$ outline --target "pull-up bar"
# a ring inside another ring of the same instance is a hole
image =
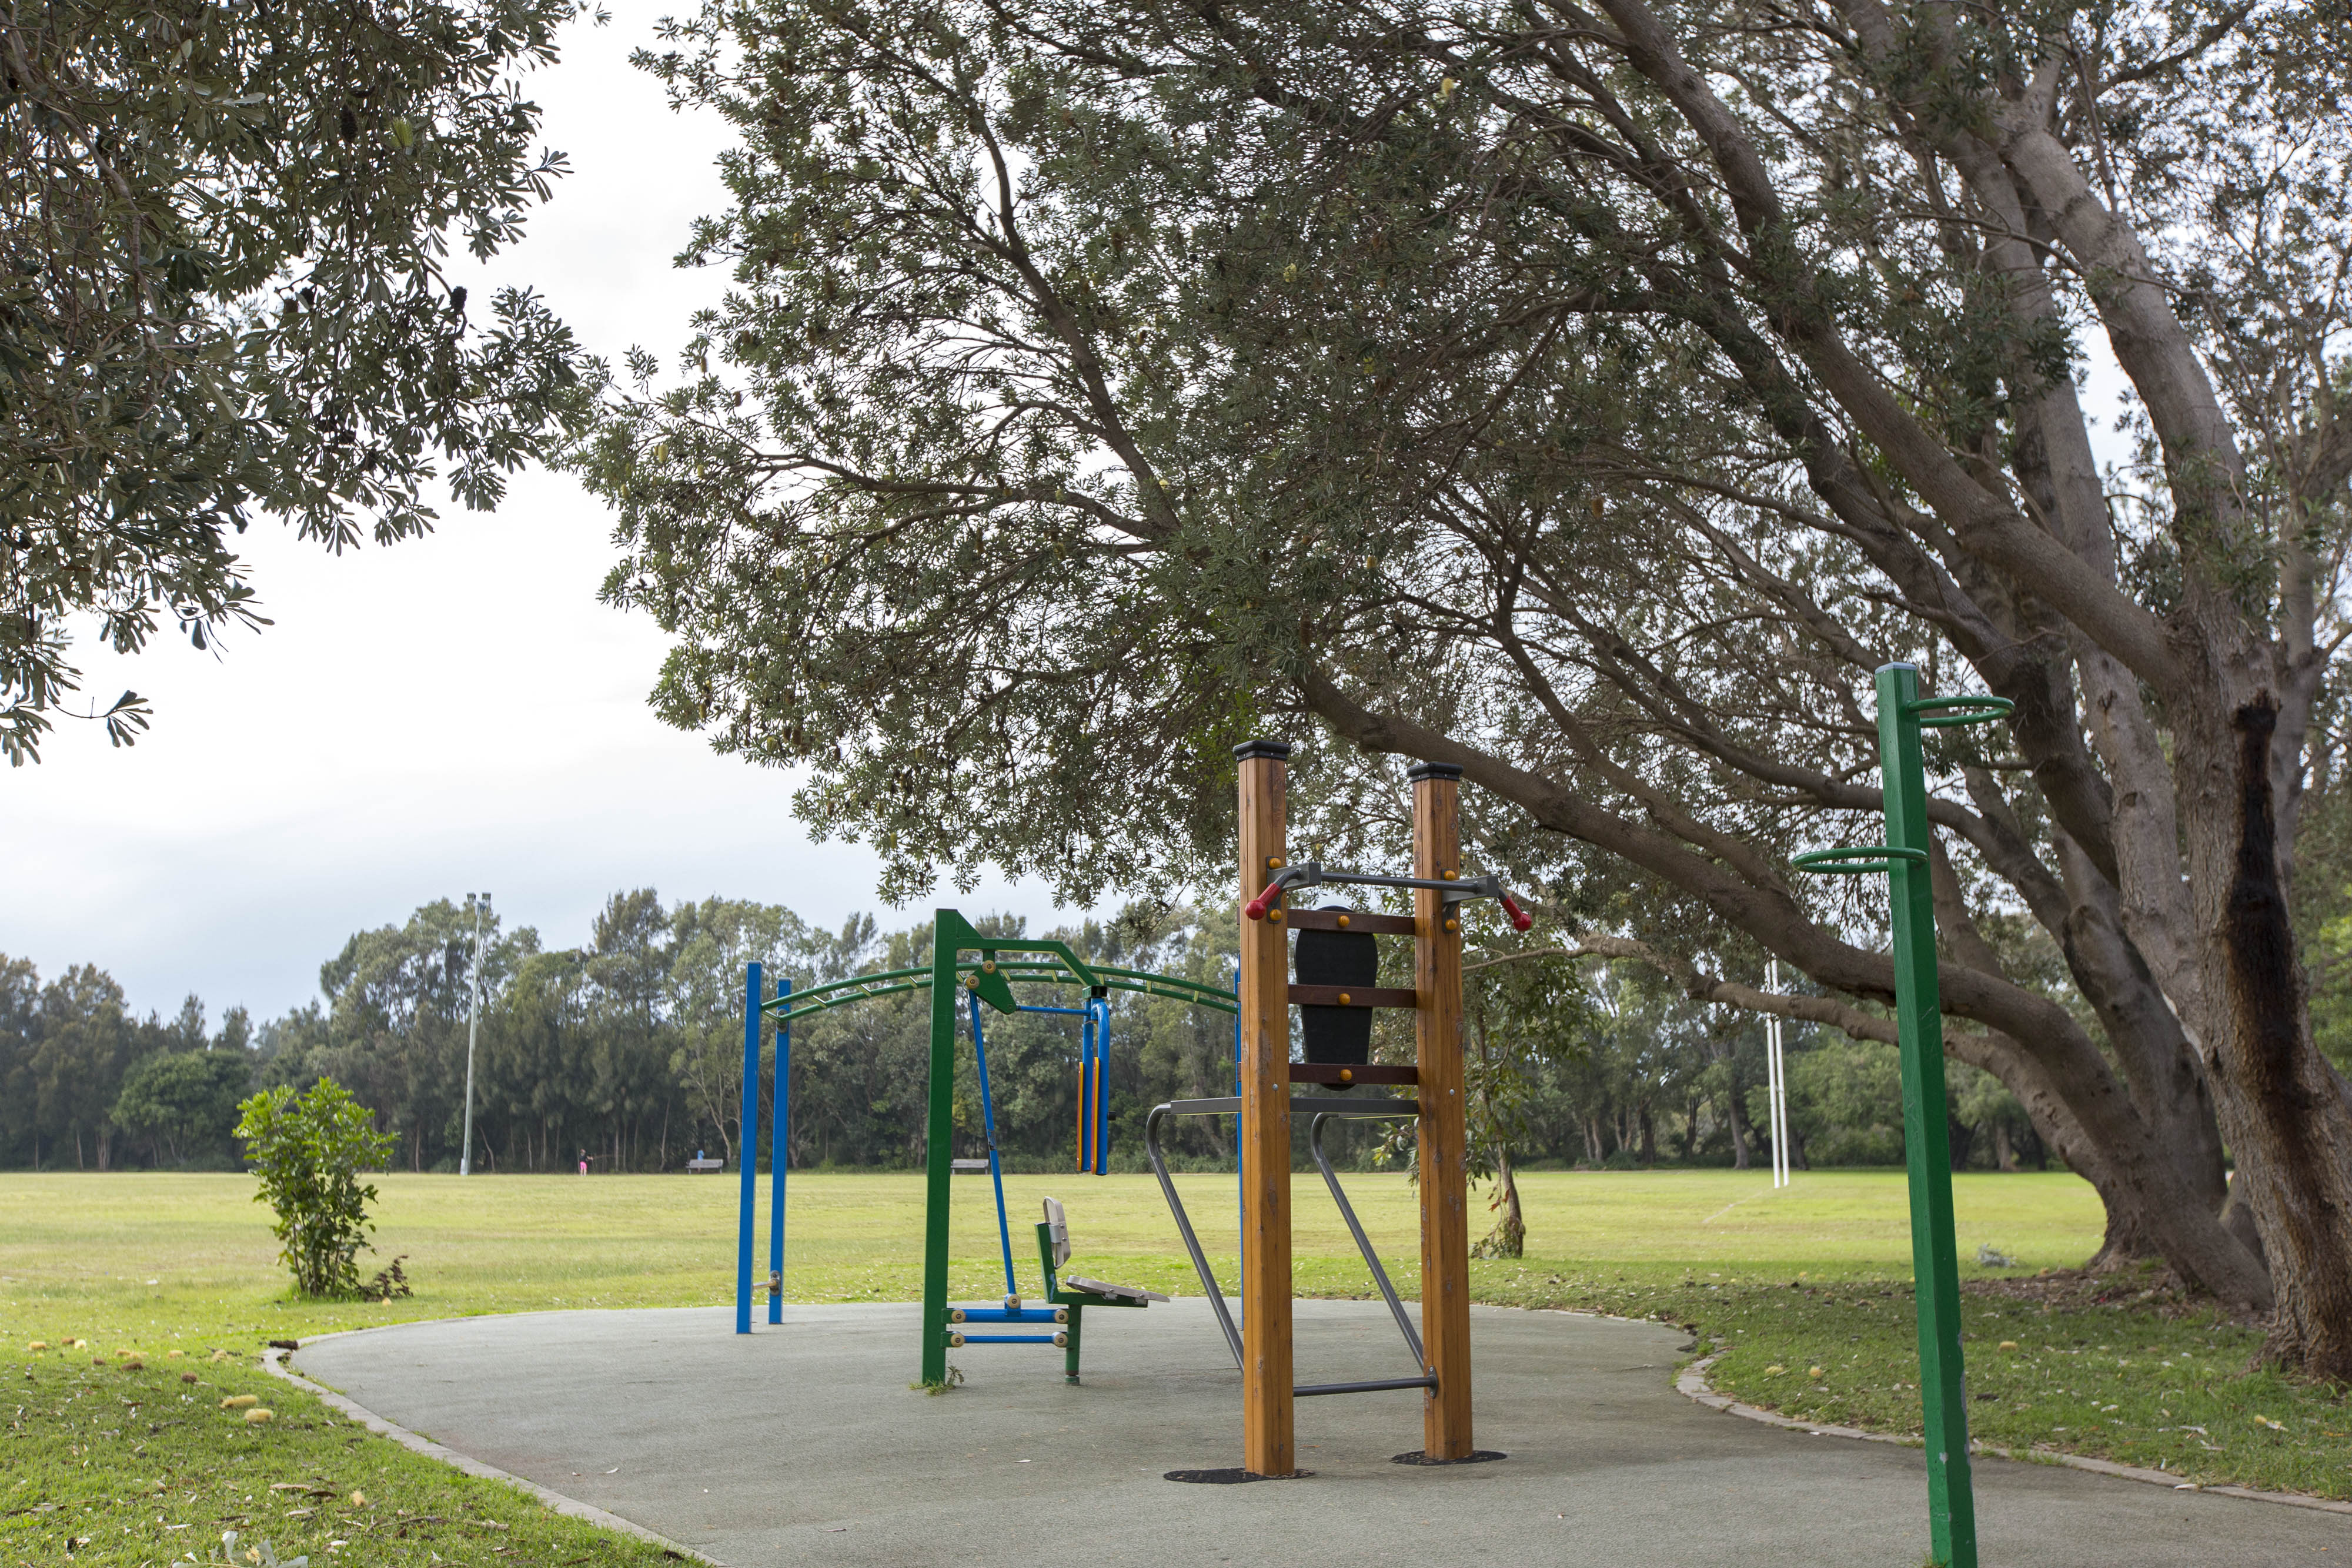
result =
[[[1255,922],[1271,916],[1279,922],[1278,902],[1287,891],[1330,884],[1375,886],[1409,890],[1433,890],[1440,893],[1446,905],[1485,896],[1498,900],[1514,929],[1524,932],[1531,927],[1532,920],[1509,895],[1497,874],[1490,873],[1475,878],[1462,878],[1450,873],[1439,879],[1329,871],[1314,861],[1282,867],[1262,893],[1244,905],[1244,915]]]

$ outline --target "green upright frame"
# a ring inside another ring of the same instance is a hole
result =
[[[959,995],[966,987],[1000,1012],[1011,1013],[1016,1009],[1009,985],[1013,972],[998,967],[998,952],[1049,955],[1066,967],[1071,979],[1090,988],[1105,982],[1063,942],[981,936],[957,911],[936,911],[931,979],[931,1040],[926,1153],[926,1216],[921,1383],[927,1386],[943,1385],[947,1378],[945,1318],[948,1294],[954,1057]],[[978,949],[981,964],[957,982],[961,953]]]
[[[1979,1568],[1967,1418],[1930,848],[1921,731],[1926,728],[1986,722],[2011,711],[2006,699],[1973,695],[1922,700],[1916,667],[1898,662],[1875,672],[1886,843],[1883,845],[1823,851],[1794,857],[1794,866],[1823,873],[1888,875],[1905,1127],[1932,1561],[1945,1568]]]

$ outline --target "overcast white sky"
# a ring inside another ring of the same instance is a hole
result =
[[[47,979],[75,961],[110,969],[137,1009],[170,1012],[193,990],[215,1021],[231,1003],[270,1017],[315,995],[318,968],[354,930],[401,922],[418,904],[488,888],[508,922],[536,925],[550,946],[577,945],[609,892],[650,884],[670,901],[715,894],[780,903],[826,925],[877,904],[874,858],[856,845],[811,845],[789,814],[787,776],[713,756],[700,738],[662,726],[645,706],[665,644],[650,621],[602,608],[594,596],[613,553],[606,513],[567,478],[522,475],[496,515],[446,508],[434,538],[334,560],[268,523],[246,537],[269,631],[231,640],[218,659],[169,634],[130,661],[84,642],[85,696],[103,706],[128,685],[152,698],[159,716],[135,749],[111,750],[99,725],[61,722],[37,767],[0,771],[0,953],[33,958]],[[490,277],[538,286],[592,350],[613,358],[633,342],[667,357],[683,340],[687,315],[723,287],[722,275],[677,273],[669,263],[692,217],[724,205],[712,159],[727,140],[717,122],[677,118],[625,57],[667,7],[622,5],[608,27],[574,29],[561,66],[532,79],[548,144],[569,153],[575,171]],[[1057,917],[1043,888],[989,883],[958,907]]]

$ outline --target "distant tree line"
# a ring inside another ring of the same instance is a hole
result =
[[[233,1007],[214,1030],[194,995],[172,1019],[136,1016],[109,974],[83,964],[44,984],[30,961],[0,957],[0,1165],[20,1168],[235,1168],[236,1103],[257,1088],[337,1079],[392,1137],[395,1169],[454,1170],[461,1145],[473,925],[467,911],[446,899],[420,907],[403,924],[354,934],[320,970],[320,998],[258,1026]],[[533,928],[485,925],[473,1157],[479,1172],[572,1170],[584,1152],[593,1171],[673,1170],[698,1152],[740,1160],[743,968],[751,959],[801,985],[929,961],[929,923],[886,934],[865,914],[827,931],[780,906],[718,898],[666,905],[648,888],[613,895],[580,948],[547,949]],[[1763,1029],[1752,1015],[1693,1001],[1643,965],[1587,962],[1498,965],[1472,974],[1468,995],[1483,1174],[1507,1164],[1759,1166],[1768,1162]],[[908,1167],[921,1160],[929,1037],[928,1000],[911,992],[815,1015],[794,1029],[789,1161],[793,1166]],[[1792,1155],[1798,1166],[1890,1165],[1903,1158],[1899,1082],[1892,1048],[1795,1025],[1788,1039]],[[1231,1092],[1231,1018],[1168,998],[1114,993],[1110,1108],[1115,1163],[1141,1169],[1140,1120],[1158,1101]],[[1058,1170],[1073,1159],[1077,1021],[1063,1015],[986,1018],[998,1145],[1013,1166]],[[1229,983],[1234,948],[1223,909],[1126,912],[1055,932],[1083,955],[1105,962]],[[2021,1106],[1988,1074],[1951,1066],[1954,1164],[2011,1169],[2048,1159]],[[1199,1117],[1171,1133],[1172,1152],[1189,1166],[1230,1161],[1230,1127]],[[959,1155],[983,1147],[977,1074],[968,1050],[959,1053]],[[1375,1034],[1377,1055],[1411,1060],[1411,1019],[1390,1014]],[[762,1103],[772,1093],[773,1027],[763,1043]],[[1358,1160],[1381,1157],[1368,1132],[1347,1145]],[[772,1157],[772,1128],[761,1126],[758,1158]],[[1017,920],[982,924],[1014,935]]]

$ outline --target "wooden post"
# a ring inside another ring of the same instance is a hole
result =
[[[1435,1389],[1424,1395],[1424,1453],[1431,1461],[1465,1460],[1473,1452],[1469,1320],[1468,1236],[1460,912],[1438,889],[1418,889],[1414,894],[1418,1094],[1421,1112],[1417,1124],[1423,1292],[1422,1330]],[[1413,876],[1450,881],[1459,876],[1458,766],[1422,762],[1407,773],[1412,788]]]
[[[1279,900],[1261,920],[1239,919],[1240,1109],[1238,1144],[1243,1207],[1244,1469],[1260,1476],[1281,1477],[1295,1473],[1291,1261],[1288,963],[1287,926]],[[1285,863],[1286,743],[1260,739],[1237,747],[1241,902],[1255,899]]]

